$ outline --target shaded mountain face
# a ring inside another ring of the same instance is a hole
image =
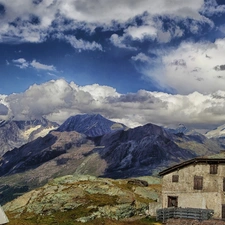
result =
[[[28,170],[33,169],[50,160],[55,158],[60,155],[64,153],[69,149],[75,146],[79,146],[83,143],[87,142],[86,136],[73,131],[74,132],[59,132],[53,131],[44,137],[40,137],[33,141],[26,144],[19,148],[14,149],[5,153],[0,160],[0,175],[13,174],[23,172]]]
[[[221,152],[219,151],[223,149],[224,149],[225,145],[223,146],[219,143],[217,139],[212,139],[208,138],[208,136],[200,133],[195,130],[193,130],[186,128],[184,124],[179,124],[179,126],[175,129],[170,129],[166,128],[167,131],[173,134],[172,140],[180,147],[183,148],[188,149],[194,152],[199,156],[213,154]]]
[[[151,124],[150,124],[125,131],[118,131],[104,135],[100,140],[97,140],[98,144],[103,147],[101,149],[97,149],[98,154],[107,162],[108,166],[105,172],[104,176],[114,178],[125,178],[135,176],[141,176],[145,175],[156,174],[160,170],[174,163],[177,163],[181,161],[195,157],[197,154],[187,149],[183,149],[178,146],[173,140],[173,134],[168,133],[166,130],[161,127]]]
[[[15,121],[11,120],[7,121],[1,121],[0,124],[0,156],[2,155],[9,150],[10,150],[16,147],[18,148],[24,144],[37,138],[40,136],[45,136],[50,130],[55,129],[59,126],[58,124],[47,120],[43,118],[39,120],[21,121]]]
[[[89,137],[92,137],[101,136],[114,130],[121,130],[126,129],[126,126],[120,123],[117,123],[107,119],[102,116],[98,114],[83,114],[85,115],[80,115],[72,116],[65,121],[57,130],[62,132],[63,131],[75,131],[79,133],[82,133]]]

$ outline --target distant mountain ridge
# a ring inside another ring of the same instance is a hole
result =
[[[181,133],[185,134],[191,131],[183,124],[179,124],[178,127],[174,128],[164,128],[167,130],[171,133],[172,133],[176,134]]]
[[[217,127],[216,128],[205,133],[205,136],[209,138],[216,138],[225,137],[225,124],[222,125]]]
[[[79,133],[82,133],[89,137],[92,137],[101,136],[112,131],[119,130],[123,130],[127,128],[126,126],[120,123],[114,122],[105,118],[99,114],[80,114],[82,115],[77,115],[69,117],[69,118],[56,130],[61,132],[66,131],[75,131]]]
[[[39,137],[40,136],[44,136],[51,130],[58,128],[59,125],[44,118],[40,118],[42,119],[35,120],[19,121],[13,120],[1,121],[0,124],[0,155],[2,155],[9,150],[11,150],[16,147],[18,148],[19,147]]]

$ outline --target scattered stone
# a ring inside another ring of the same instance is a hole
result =
[[[130,181],[129,179],[127,183],[130,184],[139,186],[143,187],[147,187],[148,186],[148,182],[143,180],[135,179],[130,179]]]

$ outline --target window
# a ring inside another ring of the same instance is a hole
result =
[[[224,221],[225,217],[225,205],[223,203],[222,205],[222,218]]]
[[[217,174],[218,164],[210,164],[210,174]]]
[[[202,190],[203,188],[203,177],[201,176],[194,176],[194,189],[197,190]]]
[[[168,207],[178,207],[178,197],[176,196],[168,196]]]
[[[179,175],[173,175],[172,178],[172,182],[178,182],[179,180]]]

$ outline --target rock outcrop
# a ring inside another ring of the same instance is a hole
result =
[[[71,219],[82,222],[86,222],[98,218],[108,218],[117,220],[131,217],[140,214],[145,215],[149,207],[149,203],[159,201],[159,197],[161,188],[160,180],[152,185],[149,177],[148,180],[149,185],[145,187],[136,186],[135,184],[127,183],[127,180],[115,180],[103,178],[98,178],[91,176],[74,176],[70,175],[52,180],[49,183],[42,187],[29,192],[23,195],[11,202],[3,206],[6,213],[18,217],[21,221],[25,218],[27,220],[31,219],[32,221],[47,217],[52,223],[55,221],[59,222],[59,216],[65,218],[69,213],[70,217],[65,219],[69,220]],[[146,195],[147,192],[152,193],[152,198],[150,194]]]

